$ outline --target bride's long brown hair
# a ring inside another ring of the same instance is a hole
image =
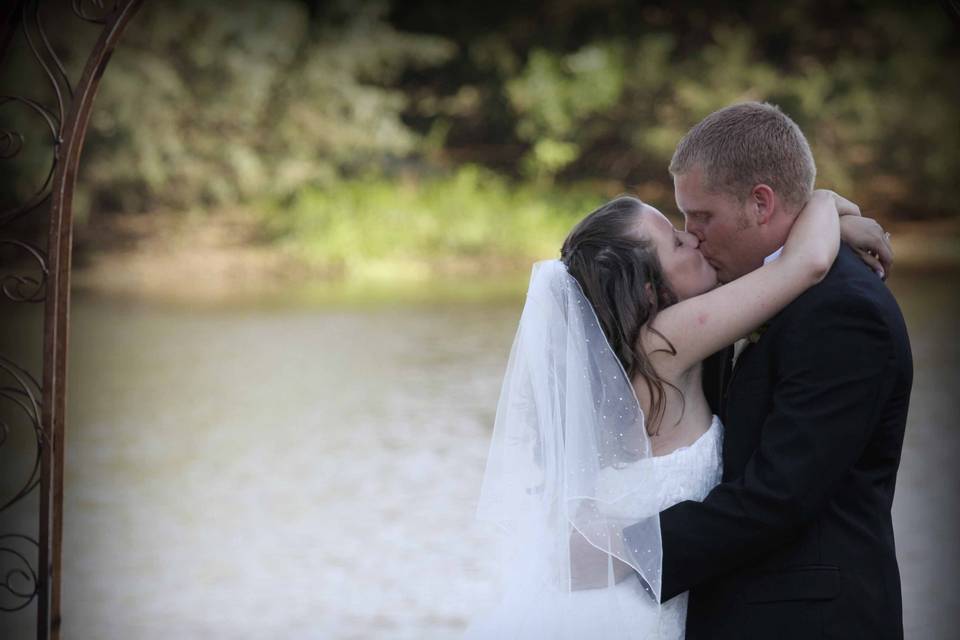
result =
[[[659,310],[675,303],[678,299],[667,284],[653,242],[637,234],[637,226],[643,203],[635,197],[620,196],[591,212],[572,229],[561,247],[561,259],[570,273],[578,282],[594,309],[606,338],[631,381],[639,377],[644,381],[651,400],[650,413],[646,427],[651,435],[657,434],[665,409],[665,385],[673,386],[658,375],[640,344],[640,331],[644,325],[652,322]],[[665,351],[677,354],[672,344],[661,334],[668,347]]]

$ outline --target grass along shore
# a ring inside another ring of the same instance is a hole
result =
[[[76,230],[74,285],[78,290],[114,296],[214,304],[232,300],[271,298],[296,289],[319,301],[487,297],[522,292],[532,261],[555,257],[564,236],[578,219],[616,193],[607,185],[585,185],[573,188],[512,186],[496,175],[468,167],[448,178],[422,182],[350,181],[328,190],[305,191],[289,202],[210,212],[157,212],[103,217]],[[919,223],[888,223],[895,252],[895,269],[960,269],[960,218]],[[662,199],[670,194],[647,194],[645,200]]]

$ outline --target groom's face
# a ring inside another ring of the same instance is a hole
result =
[[[757,255],[756,223],[750,215],[746,204],[727,194],[708,190],[704,186],[704,181],[700,167],[694,167],[687,172],[674,176],[676,202],[685,219],[685,229],[699,239],[699,249],[710,265],[716,269],[718,280],[723,284],[750,272],[762,264],[763,256]]]

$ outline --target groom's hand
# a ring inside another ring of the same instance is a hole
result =
[[[612,559],[613,582],[618,583],[635,573],[631,567],[591,544],[578,530],[574,529],[570,537],[570,554],[571,588],[577,590],[604,588],[611,586],[610,563]]]

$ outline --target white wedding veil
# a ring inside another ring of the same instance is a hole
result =
[[[642,412],[630,381],[604,335],[591,304],[561,261],[551,260],[535,264],[502,387],[477,516],[501,526],[505,544],[501,554],[505,598],[498,617],[497,637],[577,637],[574,622],[564,617],[577,615],[577,598],[589,598],[594,611],[600,599],[615,617],[613,557],[629,565],[644,579],[626,578],[647,586],[650,607],[659,607],[661,550],[658,514],[631,507],[637,494],[657,490],[644,482],[652,455]],[[584,567],[583,559],[602,564],[589,573],[605,576],[604,588],[581,591],[571,581],[571,572]],[[586,555],[571,552],[571,538],[580,534],[598,551]],[[622,529],[640,523],[631,531],[631,552],[626,552]],[[570,606],[550,607],[547,603],[570,598]]]

